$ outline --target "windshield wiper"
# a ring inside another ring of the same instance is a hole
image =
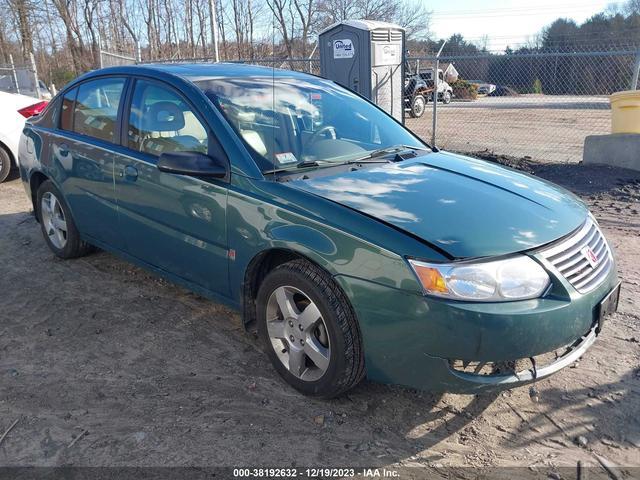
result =
[[[327,167],[346,165],[369,163],[389,163],[389,160],[375,158],[385,155],[405,150],[412,150],[429,151],[429,148],[409,145],[398,144],[388,147],[382,148],[369,152],[361,158],[342,162],[315,160],[309,160],[303,161],[291,166],[264,171],[263,174],[273,174],[286,172],[290,172],[296,169],[308,168]]]
[[[421,150],[426,151],[429,149],[423,147],[414,146],[410,145],[399,144],[388,147],[381,148],[370,152],[363,158],[374,158],[383,155],[400,151],[405,150]]]
[[[290,172],[296,169],[300,169],[309,168],[319,167],[329,165],[334,163],[330,162],[317,161],[313,161],[303,161],[294,165],[287,167],[273,169],[264,171],[263,174],[270,174],[286,172]]]
[[[341,163],[344,164],[367,163],[386,163],[391,161],[389,160],[376,160],[376,157],[380,157],[386,155],[394,153],[398,154],[398,152],[405,150],[409,150],[416,151],[414,150],[428,151],[429,149],[425,147],[421,147],[409,145],[399,144],[387,147],[386,147],[371,151],[362,157],[357,159]]]
[[[303,161],[297,164],[296,167],[297,168],[316,167],[320,166],[323,163],[314,160],[312,161]]]

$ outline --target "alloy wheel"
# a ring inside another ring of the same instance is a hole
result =
[[[266,322],[267,330],[271,343],[278,358],[291,374],[304,381],[316,381],[324,375],[329,366],[331,355],[331,349],[326,325],[318,308],[309,296],[299,289],[291,286],[282,286],[275,289],[271,294],[267,303],[266,311],[267,317]]]
[[[52,192],[47,192],[42,196],[41,203],[41,220],[45,228],[47,236],[52,244],[60,250],[64,249],[67,242],[67,225],[64,212],[60,203],[56,196]]]

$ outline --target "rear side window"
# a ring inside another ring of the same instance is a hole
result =
[[[77,93],[78,89],[75,88],[65,93],[62,99],[62,105],[60,117],[60,128],[64,130],[72,130],[73,124],[73,107],[74,103]]]
[[[56,97],[52,100],[51,100],[45,109],[40,115],[38,119],[38,125],[48,128],[51,128],[55,126],[58,115],[59,110],[61,103],[61,97]]]
[[[137,79],[132,99],[128,130],[128,147],[134,150],[157,156],[167,152],[196,152],[207,153],[208,147],[208,136],[205,128],[188,104],[178,95],[170,89],[154,83]]]
[[[79,87],[74,109],[73,122],[73,131],[88,136],[104,141],[113,142],[116,128],[118,109],[124,88],[125,80],[121,78],[105,78],[83,83]]]

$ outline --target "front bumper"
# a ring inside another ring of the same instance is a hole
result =
[[[518,371],[512,374],[500,374],[484,375],[459,371],[451,367],[450,362],[440,359],[445,365],[449,369],[449,373],[455,376],[467,385],[475,384],[480,388],[486,387],[505,388],[509,388],[522,385],[543,379],[574,363],[581,358],[588,349],[593,345],[600,331],[599,325],[595,324],[588,333],[581,337],[573,344],[567,348],[567,352],[551,363],[543,366],[539,366],[533,363],[531,368]]]
[[[554,278],[554,289],[545,298],[514,302],[488,304],[457,302],[431,298],[348,277],[335,277],[350,298],[358,317],[365,350],[365,361],[368,379],[385,383],[399,384],[420,389],[458,393],[474,393],[504,389],[526,384],[546,377],[573,363],[583,355],[595,341],[599,332],[597,305],[618,283],[615,266],[604,281],[590,293],[581,295],[561,278]],[[502,362],[534,357],[568,346],[570,350],[550,363],[508,374],[481,375],[457,370],[451,364],[453,359],[480,362]]]

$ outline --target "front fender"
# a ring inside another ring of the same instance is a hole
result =
[[[233,298],[240,302],[246,270],[251,261],[258,255],[268,250],[279,249],[293,251],[309,259],[334,276],[344,275],[414,292],[420,292],[421,288],[400,252],[431,257],[439,256],[425,245],[370,218],[331,202],[320,200],[316,197],[292,188],[264,181],[257,183],[253,180],[244,178],[243,188],[230,188],[227,207],[228,221],[229,248],[234,254],[230,263],[230,284]],[[277,194],[287,193],[287,199]],[[377,237],[380,242],[372,240]]]

